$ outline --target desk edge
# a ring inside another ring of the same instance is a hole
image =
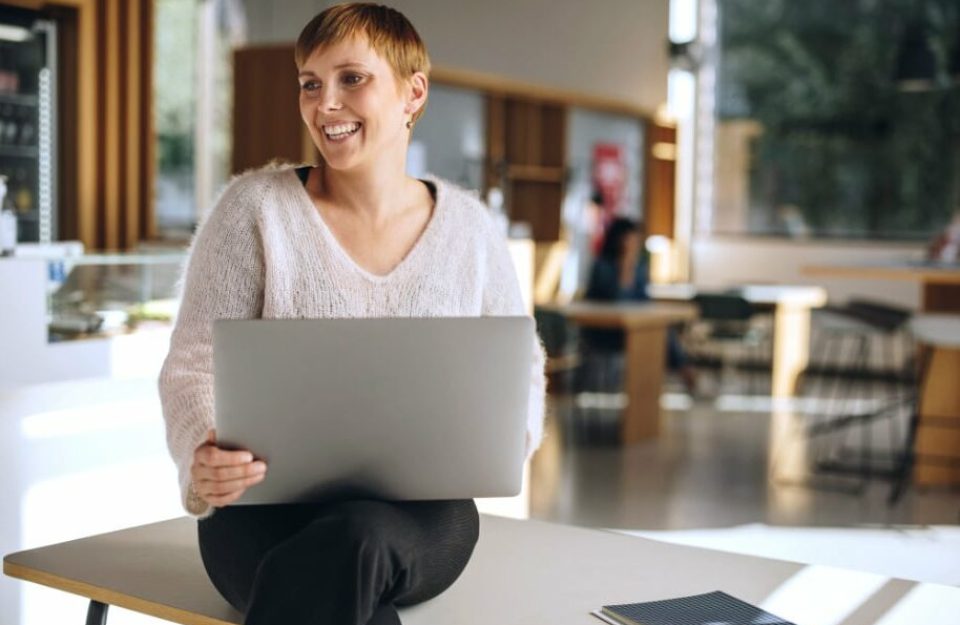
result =
[[[110,590],[96,585],[44,572],[12,562],[7,555],[3,562],[3,574],[9,577],[34,583],[113,606],[120,607],[183,625],[239,625],[231,621],[226,621]]]

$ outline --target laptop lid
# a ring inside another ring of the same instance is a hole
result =
[[[215,404],[218,444],[226,448],[247,448],[269,465],[265,480],[247,490],[237,504],[302,502],[345,497],[373,497],[391,500],[453,499],[518,495],[521,487],[534,326],[530,317],[478,317],[474,318],[414,318],[282,320],[222,320],[214,323]]]

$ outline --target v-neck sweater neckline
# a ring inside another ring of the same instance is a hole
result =
[[[322,238],[342,265],[371,283],[384,284],[406,273],[417,264],[417,259],[427,252],[423,250],[430,247],[445,220],[445,202],[446,192],[437,177],[429,176],[421,181],[433,188],[434,201],[429,220],[421,233],[402,259],[388,272],[384,274],[373,273],[359,264],[344,247],[321,215],[320,210],[306,188],[296,169],[289,169],[288,180],[296,188],[292,190],[296,194],[297,204],[310,213],[307,217],[316,227]]]

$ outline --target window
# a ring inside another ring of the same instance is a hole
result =
[[[245,33],[244,11],[240,0],[155,0],[154,107],[157,157],[156,218],[160,237],[164,239],[183,239],[189,237],[204,211],[210,208],[219,190],[229,178],[232,77],[232,46],[243,40]]]
[[[699,229],[719,233],[842,238],[925,239],[944,225],[960,203],[960,5],[953,0],[808,0],[802,3],[785,0],[715,0],[717,11],[716,87],[713,162],[712,209],[701,215]]]

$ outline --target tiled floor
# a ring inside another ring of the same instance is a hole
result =
[[[792,558],[782,545],[813,545],[809,528],[856,530],[838,542],[817,534],[821,546],[800,555],[824,557],[831,564],[881,568],[885,574],[910,576],[919,569],[934,570],[932,581],[960,582],[960,572],[941,562],[956,560],[957,535],[953,531],[960,512],[960,495],[943,492],[918,493],[910,490],[894,508],[885,505],[886,486],[874,485],[859,494],[782,483],[770,476],[785,468],[796,467],[796,448],[784,442],[799,430],[795,414],[770,410],[759,397],[745,402],[730,396],[722,402],[698,401],[689,409],[669,411],[663,436],[655,441],[624,448],[608,444],[576,442],[563,400],[557,404],[547,440],[532,466],[530,511],[532,517],[566,523],[652,532],[660,538],[744,551],[766,547],[774,556]],[[0,552],[7,552],[180,515],[173,466],[167,458],[154,378],[56,383],[0,396]],[[82,622],[87,604],[82,599],[4,577],[0,581],[0,622],[4,625],[36,625],[53,622]],[[889,549],[891,537],[910,536],[935,546],[922,551],[902,545],[905,563],[870,557],[870,546],[879,544],[865,528],[880,533]],[[153,619],[113,609],[110,624],[156,623]],[[667,405],[682,405],[686,398],[667,394]],[[847,557],[830,545],[850,550]],[[927,531],[929,525],[954,526]],[[865,555],[853,547],[867,545]]]
[[[810,418],[788,411],[772,411],[759,401],[756,408],[737,405],[729,395],[718,400],[699,400],[689,410],[668,410],[661,438],[625,448],[603,441],[605,430],[615,427],[615,413],[594,417],[594,429],[600,429],[599,442],[577,442],[570,431],[578,426],[570,416],[568,402],[562,402],[548,425],[548,435],[533,464],[531,517],[579,525],[616,528],[662,530],[727,527],[759,522],[777,526],[831,527],[943,525],[960,523],[960,493],[941,490],[918,492],[911,487],[895,505],[888,506],[889,483],[870,482],[859,493],[860,480],[809,475],[802,425]]]
[[[823,420],[824,403],[809,397],[774,407],[769,397],[741,396],[731,393],[695,401],[675,392],[664,395],[664,428],[659,439],[626,447],[612,443],[618,423],[616,411],[573,409],[572,397],[554,397],[554,416],[548,421],[547,436],[532,468],[530,515],[539,519],[586,526],[617,529],[662,540],[808,563],[844,567],[891,576],[960,586],[960,490],[908,488],[897,502],[889,505],[890,483],[811,473],[812,459],[831,453],[851,454],[864,439],[881,448],[899,444],[909,415],[906,411],[874,423],[866,440],[857,430],[811,441],[805,434],[807,424]]]

